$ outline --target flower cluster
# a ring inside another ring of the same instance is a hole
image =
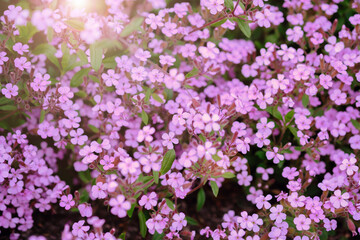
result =
[[[62,239],[109,239],[126,238],[126,229],[102,230],[106,220],[98,217],[95,212],[102,211],[129,222],[138,219],[140,236],[154,235],[158,239],[214,239],[279,240],[289,238],[299,240],[327,238],[329,234],[357,234],[360,230],[360,177],[358,160],[360,156],[360,1],[335,0],[287,0],[276,6],[265,0],[201,0],[199,7],[187,2],[176,3],[167,8],[166,0],[124,1],[111,0],[99,1],[95,10],[74,8],[69,1],[42,0],[8,7],[1,17],[0,52],[0,134],[0,228],[14,230],[10,239],[17,239],[33,225],[32,212],[61,209],[79,212],[79,220],[63,226]],[[197,210],[201,211],[205,201],[204,189],[211,189],[214,196],[229,194],[221,191],[221,187],[232,182],[237,183],[247,194],[242,197],[252,205],[252,209],[228,210],[218,228],[200,226],[184,206],[189,196],[197,192]],[[76,170],[77,176],[73,183],[65,184],[57,173]],[[350,18],[346,22],[336,19],[342,14]],[[58,167],[58,161],[66,161],[67,168]],[[266,36],[264,40],[255,35],[257,31]],[[43,239],[43,236],[32,235],[32,239]],[[279,9],[286,9],[287,16]]]

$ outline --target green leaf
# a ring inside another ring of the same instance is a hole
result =
[[[351,121],[353,125],[356,129],[360,130],[360,122],[354,119],[351,119]]]
[[[186,216],[185,219],[189,225],[193,225],[196,226],[200,224],[195,220],[195,219],[188,216]]]
[[[50,62],[51,62],[59,69],[60,69],[60,65],[58,60],[55,56],[55,54],[57,51],[55,47],[49,44],[45,43],[39,45],[31,52],[35,55],[39,55],[42,54],[46,55],[46,56]]]
[[[197,197],[197,201],[196,210],[199,211],[201,210],[205,203],[206,197],[205,192],[203,188],[199,188],[201,189],[198,192]]]
[[[198,74],[199,73],[199,69],[194,67],[189,73],[187,73],[185,77],[188,78],[190,78]]]
[[[231,172],[227,172],[223,174],[222,177],[224,178],[231,179],[229,178],[234,178],[235,176],[235,174]]]
[[[151,88],[147,88],[145,94],[145,98],[144,99],[145,103],[149,103],[149,100],[152,93],[152,89]]]
[[[226,7],[232,10],[234,9],[234,7],[233,0],[225,0],[224,3]]]
[[[87,190],[83,189],[81,189],[79,193],[80,193],[80,200],[79,198],[80,203],[88,202],[89,198],[89,192]]]
[[[80,60],[82,65],[85,65],[89,63],[88,61],[88,57],[87,56],[83,50],[78,50],[77,52],[77,56],[78,56]]]
[[[87,93],[81,90],[82,91],[75,92],[75,94],[74,92],[75,96],[82,98],[83,98],[87,97]]]
[[[99,129],[96,127],[90,124],[88,124],[89,129],[95,133],[99,133]]]
[[[84,26],[84,22],[82,22],[82,21],[78,19],[73,18],[65,21],[63,22],[69,27],[73,29],[73,30],[82,31],[86,28]]]
[[[161,175],[163,175],[168,172],[171,168],[176,156],[174,149],[170,149],[172,150],[167,151],[165,155],[161,165],[161,169],[160,171]]]
[[[125,239],[126,235],[126,232],[124,232],[120,234],[119,237],[120,239],[125,240],[126,238]]]
[[[295,110],[292,110],[288,112],[285,116],[285,122],[287,123],[291,122],[290,121],[293,117],[295,112],[293,111]]]
[[[102,62],[103,49],[99,47],[96,43],[95,43],[90,46],[90,60],[92,68],[96,71],[98,71],[100,69]]]
[[[143,23],[144,19],[143,17],[135,17],[129,22],[131,23],[127,24],[120,34],[120,37],[126,37],[133,33],[134,31],[139,30],[142,23]]]
[[[92,178],[89,170],[85,171],[82,171],[78,173],[79,178],[85,183],[87,183],[91,182]]]
[[[248,39],[249,38],[251,37],[251,30],[248,23],[241,19],[234,17],[231,19],[238,23],[238,25],[240,29]]]
[[[12,111],[17,110],[17,107],[14,105],[2,105],[1,107],[0,105],[0,110],[5,111]]]
[[[149,124],[148,123],[149,118],[147,114],[144,110],[142,110],[141,115],[142,120],[145,125]]]
[[[222,158],[217,155],[218,154],[213,154],[215,155],[212,155],[212,159],[217,162],[218,160],[219,162]]]
[[[142,237],[145,238],[147,231],[146,223],[146,219],[144,214],[143,211],[139,211],[138,214],[139,221],[140,231]]]
[[[155,231],[154,236],[153,234],[152,240],[163,240],[164,236],[164,233],[160,234],[159,233]]]
[[[217,27],[223,24],[227,21],[227,18],[224,19],[223,19],[220,21],[216,22],[212,24],[211,25],[211,26],[216,27]]]
[[[41,110],[39,122],[42,123],[44,120],[46,112],[45,110]]]
[[[18,35],[17,40],[24,44],[29,42],[29,41],[34,35],[38,30],[37,29],[34,25],[31,24],[31,22],[28,22],[26,26],[17,26],[17,27],[19,31],[19,37]]]
[[[9,99],[5,97],[0,97],[0,105],[6,105],[10,103],[14,104],[13,103],[13,100]]]
[[[213,193],[215,197],[217,197],[219,190],[219,188],[216,182],[214,181],[210,181],[211,188]]]
[[[70,56],[70,52],[69,48],[68,48],[66,43],[62,43],[61,45],[61,49],[63,54],[61,64],[62,68],[62,72],[63,74],[65,73],[65,69],[68,67],[69,63]]]
[[[170,200],[166,198],[165,197],[165,201],[167,205],[171,210],[175,210],[175,208],[174,203]]]
[[[127,212],[128,217],[131,218],[133,214],[135,208],[137,204],[136,203],[136,202],[132,204],[131,207]]]
[[[155,183],[158,184],[159,182],[159,171],[153,171],[153,175]]]
[[[53,41],[54,31],[52,27],[48,27],[47,30],[47,38],[48,42],[52,42]]]
[[[280,120],[283,120],[281,113],[278,111],[278,107],[276,106],[270,106],[266,108],[266,111],[270,113],[271,115]]]
[[[307,107],[309,103],[309,96],[306,94],[304,94],[302,98],[302,103],[305,109],[306,107],[307,109]]]
[[[89,74],[90,70],[89,68],[84,68],[86,69],[82,69],[76,73],[74,75],[71,80],[70,85],[72,87],[76,87],[80,86],[83,82],[84,79],[83,78]]]
[[[152,98],[158,102],[163,103],[164,103],[163,99],[161,98],[160,97],[160,96],[155,93],[154,93],[150,96],[154,97]]]

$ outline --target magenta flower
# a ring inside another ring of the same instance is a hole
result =
[[[156,206],[157,204],[158,197],[156,193],[155,192],[151,192],[151,193],[147,195],[143,195],[139,201],[139,205],[142,206],[144,206],[145,209],[150,210],[151,208]]]
[[[74,202],[73,197],[70,193],[69,195],[65,195],[61,196],[60,203],[59,205],[62,207],[63,207],[67,210],[68,210],[75,205],[75,200]]]
[[[305,230],[305,231],[310,229],[311,219],[309,218],[305,218],[307,217],[303,214],[298,215],[300,216],[294,218],[294,224],[296,225],[296,229],[299,231],[301,231]]]
[[[340,190],[335,190],[334,193],[334,195],[330,197],[330,201],[333,206],[337,209],[337,208],[346,207],[348,206],[348,200],[350,197],[349,193],[346,192],[342,194]]]
[[[85,233],[91,228],[88,226],[84,226],[85,221],[84,220],[80,220],[80,221],[73,224],[72,229],[73,229],[72,232],[73,235],[78,237],[81,238],[85,236]]]
[[[10,83],[7,83],[5,86],[5,88],[1,89],[2,94],[6,96],[4,97],[11,99],[11,98],[16,96],[18,95],[18,91],[19,89],[17,85],[14,85]]]
[[[127,214],[127,209],[128,211],[131,207],[131,206],[130,202],[126,201],[124,196],[120,194],[115,198],[111,198],[109,202],[109,205],[112,207],[111,212],[112,214],[116,215],[120,218],[122,218],[126,216]]]

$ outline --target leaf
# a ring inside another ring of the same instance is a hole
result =
[[[92,179],[91,175],[89,170],[85,171],[82,171],[78,173],[79,178],[85,183],[89,183]]]
[[[201,210],[205,203],[206,197],[205,192],[203,188],[199,188],[201,189],[198,192],[197,197],[197,201],[196,210],[199,211]]]
[[[0,105],[3,105],[11,103],[13,104],[13,100],[9,99],[5,97],[0,97]]]
[[[195,219],[188,216],[186,216],[185,219],[189,225],[193,225],[196,226],[200,224],[195,220]]]
[[[212,159],[217,162],[218,160],[219,162],[222,158],[217,155],[218,154],[213,154],[215,155],[212,155]]]
[[[292,120],[293,117],[295,112],[293,111],[295,110],[292,110],[288,112],[285,116],[285,122],[287,123],[291,122],[289,121]]]
[[[103,49],[99,47],[96,43],[95,43],[90,46],[90,60],[92,68],[96,71],[98,71],[100,69],[102,62]]]
[[[233,0],[225,0],[224,3],[226,7],[232,10],[234,9],[234,7]]]
[[[0,110],[6,111],[10,111],[17,110],[17,107],[14,105],[2,105],[1,107],[0,105]]]
[[[69,27],[73,29],[73,30],[82,31],[85,29],[84,24],[85,23],[80,20],[73,18],[65,21],[63,22]]]
[[[39,122],[42,123],[44,121],[45,115],[46,114],[45,110],[41,110]]]
[[[251,30],[249,24],[243,20],[235,17],[234,17],[231,19],[238,23],[238,25],[240,29],[248,39],[249,38],[251,37]]]
[[[51,42],[53,41],[54,31],[52,27],[48,27],[47,30],[47,38],[48,42],[52,43]]]
[[[71,80],[70,85],[72,87],[76,87],[80,86],[83,82],[84,75],[85,76],[87,76],[90,71],[90,69],[88,68],[84,68],[86,69],[82,69],[76,73],[74,75]]]
[[[222,177],[228,179],[236,177],[235,176],[235,174],[231,172],[227,172],[223,174]]]
[[[187,73],[185,77],[188,78],[190,78],[198,74],[199,73],[199,69],[194,67],[189,73]]]
[[[120,34],[120,37],[126,37],[133,33],[134,31],[139,30],[142,23],[143,23],[144,19],[143,17],[134,17],[125,27]]]
[[[304,94],[302,98],[302,103],[305,109],[306,107],[307,109],[307,107],[309,103],[309,96],[306,94]]]
[[[171,210],[175,210],[175,208],[174,203],[170,200],[166,198],[165,197],[165,201],[167,205]]]
[[[354,119],[351,119],[351,121],[353,125],[356,129],[360,130],[360,122]]]
[[[217,27],[223,24],[227,21],[227,18],[224,19],[223,19],[220,21],[216,22],[212,24],[211,25],[211,26],[216,27]]]
[[[160,171],[161,175],[163,175],[168,172],[171,168],[176,156],[174,149],[170,149],[172,150],[167,151],[162,162]]]
[[[136,206],[136,202],[132,204],[131,207],[127,212],[128,217],[131,218],[133,214],[134,210]]]
[[[152,98],[158,102],[163,103],[164,103],[163,99],[158,95],[155,93],[154,93],[150,96],[154,97]]]
[[[149,118],[147,114],[144,110],[142,110],[141,115],[142,120],[145,125],[149,124],[148,123]]]
[[[219,188],[216,182],[214,181],[210,181],[211,188],[213,193],[215,197],[217,197],[219,190]]]
[[[54,46],[51,45],[46,43],[44,43],[39,45],[31,52],[35,55],[39,55],[42,54],[46,55],[46,56],[49,60],[51,62],[59,69],[60,69],[60,65],[58,60],[55,56],[55,54],[57,51]]]
[[[143,211],[139,211],[138,214],[139,221],[140,231],[142,237],[145,238],[147,231],[146,223],[146,219],[144,214]]]
[[[266,108],[266,111],[270,113],[271,115],[280,120],[283,120],[281,113],[278,111],[278,107],[276,106],[270,106]]]
[[[159,171],[153,171],[153,175],[155,183],[158,184],[159,182]]]
[[[126,234],[125,232],[124,232],[120,234],[119,237],[120,239],[125,240]]]
[[[96,127],[90,124],[88,124],[89,129],[95,133],[99,133],[99,129]]]
[[[89,63],[88,61],[88,57],[87,56],[83,50],[78,50],[77,52],[77,56],[78,56],[80,60],[82,65],[85,65]]]
[[[19,31],[19,37],[18,35],[17,40],[24,44],[29,42],[29,40],[33,37],[36,32],[38,32],[37,28],[30,22],[28,22],[26,26],[17,26],[17,27]]]
[[[70,56],[70,52],[69,48],[68,48],[66,43],[62,43],[61,45],[61,49],[63,54],[61,64],[63,73],[62,71],[63,75],[65,72],[64,70],[68,67],[69,63]]]
[[[145,98],[144,99],[145,103],[149,103],[149,100],[152,93],[152,89],[151,88],[147,88],[147,89],[145,93]]]
[[[155,230],[154,236],[153,234],[152,240],[163,240],[164,236],[164,233],[160,234],[156,231]]]

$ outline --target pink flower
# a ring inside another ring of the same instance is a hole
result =
[[[275,223],[280,223],[286,219],[286,214],[281,212],[283,211],[283,205],[277,205],[276,207],[272,207],[270,208],[270,212],[271,212],[269,216],[271,220],[275,221]]]
[[[162,145],[167,147],[169,149],[173,149],[173,144],[178,144],[179,142],[179,141],[176,137],[175,139],[175,134],[173,132],[169,132],[169,134],[165,133],[162,136],[163,142],[162,140]]]
[[[30,85],[34,91],[39,91],[44,92],[46,89],[51,83],[51,81],[49,81],[50,77],[50,75],[45,73],[43,77],[40,73],[36,73],[38,74],[35,74],[35,78],[34,78],[33,82],[30,83]]]
[[[77,145],[75,144],[79,145],[83,145],[88,139],[89,138],[85,135],[81,135],[85,132],[84,131],[82,128],[78,128],[75,132],[75,130],[71,130],[70,132],[70,136],[72,137],[70,141],[71,141],[72,144]]]
[[[25,57],[19,57],[21,58],[16,58],[15,61],[14,59],[15,67],[22,71],[27,70],[29,73],[31,69],[31,63],[27,61],[27,58]]]
[[[348,200],[350,196],[349,193],[345,192],[343,195],[340,190],[335,190],[334,192],[334,196],[332,196],[330,197],[330,201],[334,207],[335,208],[347,207],[348,205]]]
[[[161,16],[153,14],[154,13],[150,13],[145,20],[146,24],[150,25],[150,27],[154,30],[155,30],[159,27],[165,26],[164,25],[163,20]]]
[[[147,195],[143,195],[139,201],[139,205],[142,206],[144,206],[145,209],[150,210],[151,208],[156,206],[157,204],[158,197],[156,193],[155,192],[151,192],[151,193]]]
[[[165,228],[168,221],[168,218],[164,218],[159,214],[154,217],[149,219],[146,221],[146,225],[150,233],[153,234],[155,233],[155,231],[161,234]]]
[[[73,227],[72,233],[73,235],[78,237],[81,238],[85,236],[85,233],[91,228],[88,226],[84,226],[85,221],[84,220],[80,220],[80,221],[73,224],[72,229]]]
[[[223,10],[224,8],[224,0],[205,0],[204,2],[204,6],[210,10],[210,13],[214,15],[219,12]]]
[[[26,52],[29,52],[29,46],[26,44],[23,45],[22,43],[15,43],[13,47],[13,50],[17,52],[18,54],[23,55],[25,51]]]
[[[278,153],[279,149],[278,147],[274,147],[273,150],[274,151],[267,151],[266,154],[267,159],[269,160],[273,159],[273,161],[275,164],[279,163],[279,162],[284,160],[284,156],[282,154]]]
[[[18,89],[19,89],[17,85],[14,85],[10,83],[7,83],[5,86],[5,88],[1,89],[2,94],[5,95],[6,98],[11,99],[13,97],[17,96],[18,94]]]
[[[109,205],[112,207],[111,212],[112,214],[116,215],[120,218],[122,218],[126,216],[127,214],[127,209],[128,211],[131,207],[131,206],[130,202],[126,201],[124,196],[120,194],[115,198],[111,198],[109,202]]]
[[[340,169],[340,170],[344,171],[346,170],[347,175],[351,176],[360,169],[359,168],[359,167],[355,165],[357,163],[357,159],[356,161],[355,157],[351,157],[348,159],[344,159],[339,167]]]
[[[177,26],[177,24],[175,23],[173,23],[169,21],[165,23],[163,28],[162,29],[162,33],[168,37],[170,37],[178,33]]]
[[[80,213],[82,217],[91,217],[92,215],[92,210],[91,205],[87,203],[82,203],[84,204],[80,204],[78,207]]]
[[[256,205],[257,208],[260,209],[264,207],[265,209],[269,209],[271,206],[271,205],[268,201],[272,199],[272,197],[269,193],[266,197],[263,195],[260,196],[255,199]]]
[[[309,218],[305,218],[307,217],[303,214],[298,215],[300,216],[294,218],[294,224],[295,224],[298,231],[302,231],[305,230],[305,231],[310,229],[311,219]]]
[[[153,138],[151,135],[155,132],[155,128],[151,127],[148,125],[146,126],[144,126],[143,129],[138,132],[137,141],[140,142],[144,141],[144,140],[148,142],[152,142]]]
[[[59,204],[60,206],[66,208],[64,209],[68,210],[75,205],[75,200],[74,202],[73,197],[70,193],[69,195],[63,195],[60,200],[60,204]]]
[[[181,212],[173,215],[173,222],[170,228],[171,231],[180,231],[187,225],[187,221],[185,219],[185,214]]]
[[[199,47],[199,51],[201,55],[205,58],[215,59],[218,54],[219,54],[219,50],[213,42],[207,42],[207,46],[206,47],[202,46]]]

